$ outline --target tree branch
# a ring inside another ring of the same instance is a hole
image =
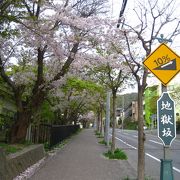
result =
[[[2,60],[1,56],[0,58],[0,72],[1,76],[6,83],[12,88],[14,92],[16,91],[16,87],[14,82],[10,79],[10,76],[9,78],[5,72]]]
[[[60,72],[57,74],[56,75],[51,82],[58,80],[67,73],[70,66],[73,61],[78,50],[79,44],[79,42],[76,42],[73,46],[73,47],[70,52],[70,56],[69,54],[68,58],[62,68]]]

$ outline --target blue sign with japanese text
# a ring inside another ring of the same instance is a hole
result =
[[[165,147],[166,146],[170,146],[173,140],[175,139],[176,135],[176,128],[175,111],[175,106],[174,102],[169,95],[169,93],[165,92],[163,92],[161,96],[157,102],[157,113],[158,131],[158,136],[162,141]]]

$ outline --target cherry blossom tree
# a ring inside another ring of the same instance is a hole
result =
[[[95,115],[93,111],[89,111],[89,112],[85,114],[82,116],[81,115],[80,121],[83,125],[84,128],[86,128],[91,124],[89,123],[93,123],[95,118]]]
[[[88,1],[84,0],[80,1],[60,1],[62,2],[44,0],[46,1],[39,0],[35,1],[23,0],[19,2],[22,8],[21,10],[18,6],[18,10],[23,12],[23,19],[17,18],[10,26],[11,29],[18,29],[17,33],[11,36],[0,39],[1,43],[0,70],[1,77],[7,82],[13,93],[17,108],[17,112],[16,119],[12,128],[11,129],[11,142],[13,143],[23,141],[25,138],[27,129],[29,125],[33,120],[33,116],[42,104],[50,90],[57,86],[63,85],[64,81],[63,76],[68,73],[72,63],[76,60],[77,55],[79,59],[84,53],[81,49],[87,49],[89,35],[92,29],[99,25],[99,21],[96,14],[104,12],[103,4],[106,2],[103,0],[98,1],[96,0]]]
[[[66,82],[66,84],[62,86],[64,87],[54,89],[51,91],[54,91],[51,96],[54,96],[50,98],[50,99],[52,106],[53,111],[58,114],[58,116],[57,120],[58,124],[70,124],[72,123],[76,124],[80,116],[82,116],[88,112],[90,111],[94,111],[93,107],[94,105],[94,101],[98,100],[97,99],[97,95],[100,94],[104,94],[104,91],[102,87],[93,82],[86,80],[82,80],[76,77],[69,77]]]
[[[107,21],[107,19],[104,23],[105,27],[101,32],[101,36],[99,39],[100,43],[97,43],[96,48],[97,55],[97,59],[96,61],[92,61],[93,66],[91,70],[92,71],[94,75],[95,80],[96,79],[108,89],[111,90],[112,94],[112,104],[113,102],[112,109],[112,141],[111,150],[114,154],[115,148],[115,139],[116,117],[116,102],[117,92],[121,89],[123,88],[123,84],[129,76],[130,78],[130,73],[129,69],[124,60],[123,56],[117,52],[116,48],[117,48],[122,51],[124,51],[123,45],[121,40],[123,36],[123,35],[119,29],[115,28],[114,23],[113,21]]]

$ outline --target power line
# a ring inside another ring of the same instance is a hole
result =
[[[117,28],[119,28],[121,22],[121,18],[122,18],[126,7],[127,1],[128,0],[123,0],[122,5],[120,12],[118,21]]]

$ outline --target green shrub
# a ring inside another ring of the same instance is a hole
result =
[[[137,180],[137,178],[129,178],[129,176],[126,177],[122,179],[125,180]],[[154,180],[150,177],[145,177],[145,179],[143,180]]]
[[[130,119],[125,119],[124,122],[124,129],[135,130],[137,130],[138,124],[139,123],[135,121],[135,122]]]
[[[102,135],[101,134],[100,132],[96,131],[95,130],[95,135],[98,136]]]
[[[102,140],[97,143],[107,145],[107,143],[103,140]]]
[[[118,148],[116,148],[116,149],[113,154],[111,151],[109,151],[105,153],[104,152],[104,156],[110,159],[116,159],[127,160],[127,154],[126,156],[125,152]]]
[[[4,143],[0,143],[0,147],[2,147],[5,152],[5,154],[17,153],[15,152],[22,150],[24,146],[25,145],[19,144],[13,145]]]
[[[95,133],[95,134],[97,137],[98,138],[104,138],[104,137],[101,133],[96,130]]]
[[[107,143],[103,140],[102,140],[97,143],[107,145]],[[109,142],[109,146],[110,145],[113,143]]]
[[[96,137],[98,138],[103,138],[105,137],[101,134]]]

